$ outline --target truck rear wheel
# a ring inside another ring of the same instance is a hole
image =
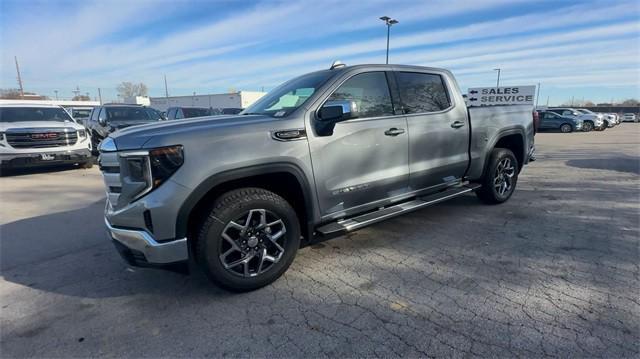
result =
[[[482,187],[476,190],[476,195],[484,202],[490,204],[497,204],[505,202],[510,198],[514,191],[517,183],[518,171],[518,162],[515,156],[511,150],[502,148],[494,148],[491,153],[486,171],[482,180]]]
[[[199,229],[196,246],[196,258],[210,280],[223,287],[235,291],[249,291],[268,285],[280,277],[290,266],[300,245],[300,227],[296,213],[286,200],[273,192],[258,188],[243,188],[225,193],[216,200]]]

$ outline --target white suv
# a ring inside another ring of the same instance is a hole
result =
[[[5,169],[9,168],[48,165],[67,164],[78,164],[86,168],[91,167],[93,162],[91,155],[91,142],[84,127],[75,122],[71,116],[60,106],[48,105],[36,105],[25,103],[23,104],[0,104],[0,168]]]

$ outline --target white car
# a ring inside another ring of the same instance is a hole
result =
[[[605,120],[608,121],[608,127],[613,127],[617,126],[620,122],[618,117],[617,114],[609,113],[603,113],[604,117]]]
[[[637,118],[635,114],[631,113],[625,113],[623,116],[622,121],[625,122],[637,122]]]
[[[22,104],[0,104],[0,169],[35,166],[66,164],[78,164],[86,168],[92,167],[93,162],[91,151],[91,142],[84,127],[76,122],[72,118],[62,107],[53,105],[36,105],[26,103]]]
[[[582,120],[583,122],[583,131],[588,132],[592,130],[604,130],[606,127],[604,123],[603,116],[594,113],[584,112],[578,110],[573,108],[549,108],[547,111],[553,112],[565,117]]]

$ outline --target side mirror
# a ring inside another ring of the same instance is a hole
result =
[[[327,101],[324,105],[318,112],[318,121],[316,121],[316,130],[319,136],[331,136],[336,123],[351,119],[358,118],[357,104],[353,101],[345,100],[337,100],[335,101]]]
[[[98,122],[101,126],[105,126],[106,124],[106,120],[103,118],[98,118]]]

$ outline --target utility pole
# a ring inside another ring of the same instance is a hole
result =
[[[386,53],[386,64],[390,63],[389,62],[389,48],[390,34],[390,30],[391,26],[398,23],[398,21],[387,16],[382,16],[384,17],[380,17],[380,20],[384,21],[386,26],[387,26],[387,32]]]
[[[165,97],[167,98],[169,97],[168,93],[168,89],[167,82],[166,73],[164,76],[165,92]]]
[[[494,71],[497,71],[497,82],[496,87],[499,87],[500,79],[501,69],[499,68],[495,68]]]
[[[58,100],[58,90],[54,90],[56,100]]]
[[[98,92],[99,104],[102,105],[101,89],[99,88],[98,87]]]
[[[19,85],[20,91],[21,99],[24,99],[24,92],[23,85],[20,72],[17,56],[14,56],[17,74],[17,80]]]
[[[538,102],[540,89],[540,83],[538,83],[537,86],[537,91],[535,104],[535,108],[539,107],[538,106]]]
[[[78,87],[77,85],[75,90],[72,90],[72,94],[73,92],[75,96],[73,97],[77,97],[79,94],[80,93],[79,86]]]

